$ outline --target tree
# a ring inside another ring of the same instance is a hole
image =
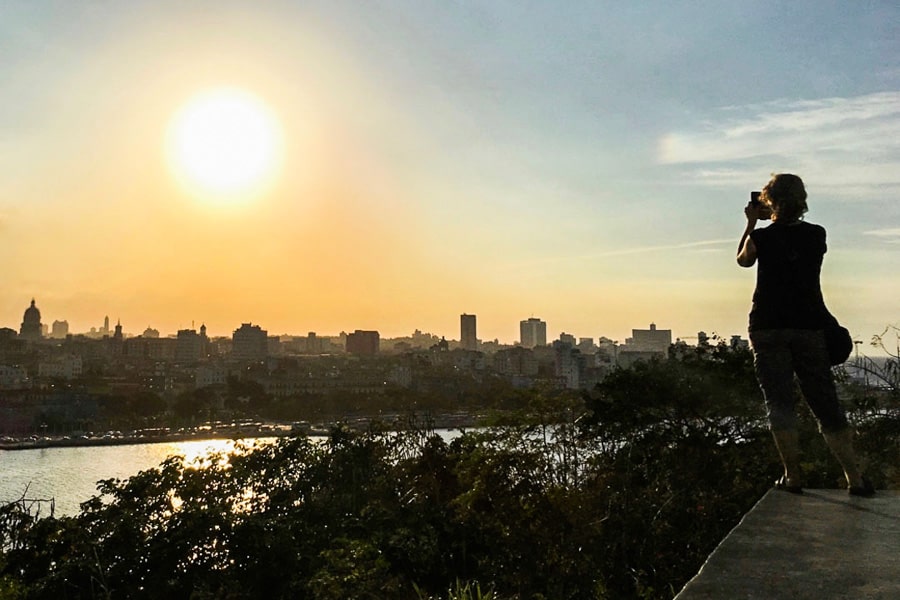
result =
[[[448,442],[424,426],[391,433],[376,427],[362,433],[336,427],[323,443],[299,436],[256,447],[240,447],[233,455],[213,455],[194,465],[176,456],[125,481],[103,480],[97,497],[84,504],[78,516],[60,519],[0,520],[0,541],[8,540],[0,554],[0,584],[27,598],[253,598],[263,592],[271,598],[462,598],[480,582],[493,600],[544,598],[565,599],[670,598],[697,571],[712,549],[769,487],[780,464],[763,421],[747,353],[712,353],[700,357],[646,363],[630,371],[618,371],[591,393],[576,398],[546,390],[531,392],[519,417],[500,426],[465,432]],[[877,451],[877,464],[890,469],[900,462],[896,446],[871,442],[879,428],[861,427],[860,440]],[[812,448],[807,460],[824,460],[826,448]]]

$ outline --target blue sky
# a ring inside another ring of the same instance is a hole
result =
[[[512,342],[520,320],[535,315],[548,321],[548,333],[621,339],[652,321],[682,337],[707,332],[744,335],[754,273],[737,267],[733,258],[749,190],[759,189],[773,172],[797,172],[807,183],[811,206],[807,219],[827,227],[830,245],[823,276],[826,301],[857,337],[865,340],[897,320],[900,169],[900,7],[891,2],[565,2],[193,2],[35,2],[4,2],[0,10],[0,267],[10,277],[0,292],[0,325],[16,327],[32,295],[48,320],[66,318],[77,331],[100,323],[106,313],[136,334],[149,324],[168,332],[196,321],[223,335],[250,319],[279,334],[376,328],[393,337],[418,328],[457,339],[460,312],[479,315],[479,337]],[[236,85],[267,101],[283,124],[288,147],[278,185],[239,211],[220,209],[184,196],[170,181],[159,152],[169,115],[192,94],[214,85]]]

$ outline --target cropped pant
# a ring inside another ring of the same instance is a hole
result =
[[[838,400],[826,348],[824,333],[820,330],[790,329],[772,329],[750,332],[750,338],[754,355],[755,372],[764,396],[769,424],[772,430],[795,430],[797,425],[795,407],[797,399],[795,377],[804,398],[818,422],[821,432],[837,432],[849,427],[845,412]]]

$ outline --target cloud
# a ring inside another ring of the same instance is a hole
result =
[[[884,229],[871,230],[863,232],[866,235],[877,237],[882,239],[888,243],[896,244],[900,244],[900,228],[888,228]]]
[[[648,253],[675,250],[690,250],[707,251],[718,248],[719,246],[733,244],[735,240],[729,239],[716,239],[676,244],[644,246],[621,249],[579,257],[584,259],[597,258],[601,258]]]
[[[689,165],[694,167],[693,178],[704,183],[719,185],[750,175],[758,179],[760,170],[775,164],[789,166],[791,170],[816,180],[817,184],[833,186],[848,193],[880,186],[892,188],[900,186],[900,171],[896,168],[900,155],[900,92],[891,91],[848,98],[832,98],[810,101],[784,101],[721,109],[719,118],[702,123],[693,131],[672,132],[660,138],[658,160],[664,165]]]
[[[719,251],[721,247],[735,244],[735,239],[714,239],[676,244],[637,246],[581,255],[560,255],[547,257],[515,264],[517,268],[574,261],[582,262],[599,259],[681,250],[691,250],[697,252],[704,252]],[[503,264],[505,269],[511,265]]]

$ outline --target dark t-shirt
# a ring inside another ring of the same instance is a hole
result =
[[[792,328],[801,329],[823,329],[832,318],[824,303],[820,285],[820,274],[823,257],[826,251],[826,231],[820,226],[800,221],[781,225],[777,221],[765,228],[754,230],[750,236],[756,246],[758,263],[756,288],[754,292],[750,320],[749,330]]]

